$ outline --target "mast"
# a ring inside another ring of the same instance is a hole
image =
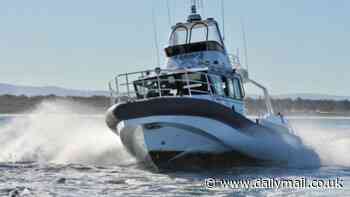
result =
[[[248,56],[247,42],[246,37],[245,27],[243,22],[241,19],[242,38],[243,40],[244,54],[245,64],[247,71],[249,71]]]
[[[226,38],[225,31],[225,7],[224,0],[221,0],[221,5],[222,19],[222,29],[223,27],[222,31],[223,31],[222,33],[223,41],[225,41],[225,36]]]
[[[168,21],[170,27],[172,23],[171,14],[170,4],[169,0],[166,0],[166,3],[168,15]]]
[[[192,0],[191,3],[192,4],[191,7],[191,13],[188,18],[187,21],[188,22],[190,23],[194,21],[201,21],[202,19],[200,15],[200,14],[197,13],[197,0]]]
[[[160,64],[160,59],[159,48],[158,39],[157,26],[156,22],[155,9],[154,1],[153,0],[152,9],[152,17],[153,27],[155,47],[157,60],[157,65],[159,68]]]

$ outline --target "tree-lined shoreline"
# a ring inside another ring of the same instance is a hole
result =
[[[105,113],[110,104],[110,98],[104,96],[82,97],[61,97],[53,95],[47,96],[36,96],[32,97],[24,96],[2,95],[0,98],[0,114],[14,114],[29,113],[39,105],[44,102],[63,102],[80,105],[79,109],[74,111],[84,114],[85,113],[89,114],[94,113]],[[299,116],[297,115],[306,116],[350,116],[350,101],[348,100],[339,101],[333,100],[313,100],[298,98],[296,99],[273,99],[272,103],[276,112],[280,112],[288,116]],[[247,98],[246,101],[246,107],[249,115],[260,115],[267,111],[263,99]]]

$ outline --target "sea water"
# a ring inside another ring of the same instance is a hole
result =
[[[298,136],[302,139],[303,143],[316,152],[320,159],[319,165],[305,165],[289,167],[285,166],[235,167],[231,169],[219,169],[207,171],[189,172],[156,172],[145,169],[141,166],[126,152],[117,136],[107,129],[105,125],[103,115],[91,115],[82,116],[75,113],[75,109],[82,107],[75,104],[62,103],[58,102],[51,103],[44,102],[28,115],[20,116],[0,116],[0,196],[124,196],[350,196],[350,119],[342,118],[294,117],[290,120]],[[322,187],[317,188],[303,187],[267,187],[272,185],[258,185],[266,187],[237,187],[232,186],[232,181],[241,181],[248,180],[255,182],[264,181],[303,180],[320,182],[339,181],[339,185],[330,188]],[[207,187],[205,180],[217,180],[215,188]],[[306,158],[298,158],[303,162],[311,162]],[[231,181],[231,185],[222,185]]]

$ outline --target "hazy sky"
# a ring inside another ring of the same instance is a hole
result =
[[[156,58],[154,47],[152,23],[152,0],[61,0],[57,1],[39,0],[2,0],[0,4],[0,82],[17,84],[41,86],[52,85],[83,89],[106,89],[106,84],[115,74],[124,72],[156,67]],[[250,68],[251,76],[268,86],[273,94],[296,93],[320,93],[350,96],[350,10],[350,1],[345,0],[226,0],[226,43],[230,51],[242,47],[240,21],[243,17],[247,32]],[[155,0],[158,31],[160,46],[165,46],[168,37],[169,27],[166,0]],[[172,23],[184,21],[189,12],[189,0],[169,0],[171,8],[171,17]],[[220,0],[204,0],[203,17],[214,17],[221,21]]]

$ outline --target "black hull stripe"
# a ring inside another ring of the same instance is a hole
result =
[[[230,126],[235,129],[239,129],[250,128],[258,125],[238,113],[229,108],[215,102],[209,101],[208,100],[185,97],[178,98],[158,98],[140,101],[125,103],[118,104],[113,113],[118,123],[121,121],[131,119],[154,116],[195,116],[207,118],[211,119],[216,120]]]

